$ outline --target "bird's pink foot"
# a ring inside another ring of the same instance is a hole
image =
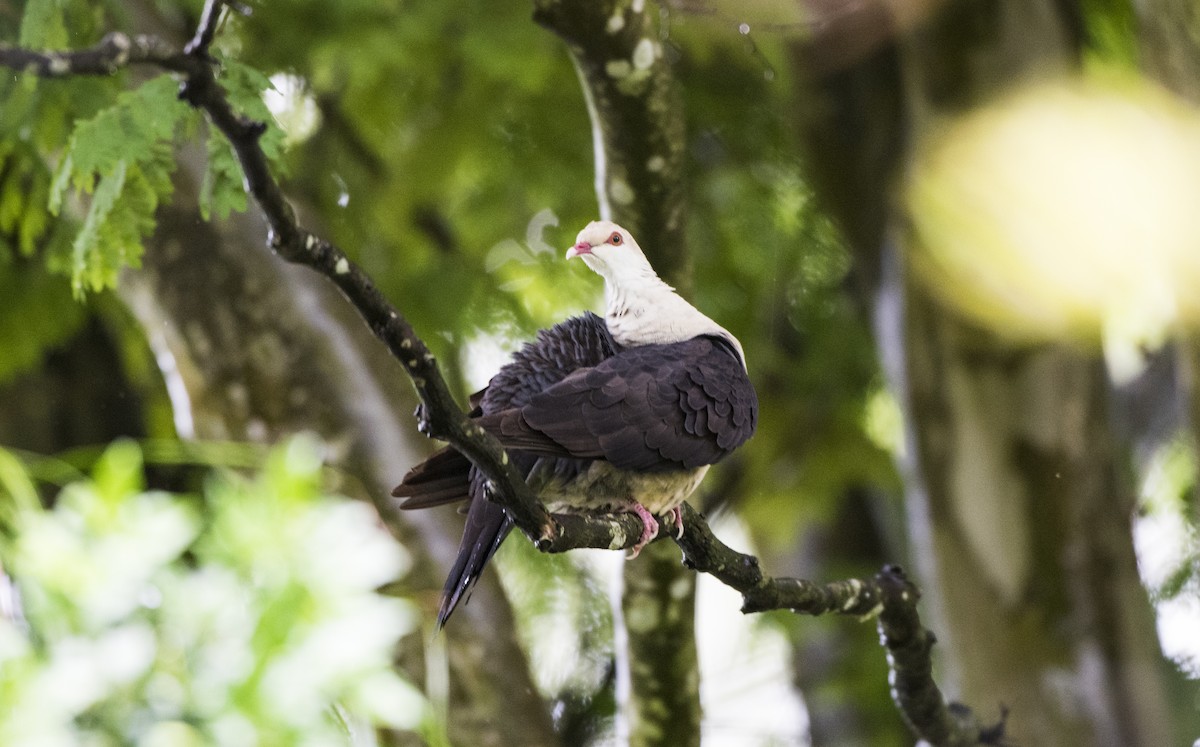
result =
[[[637,557],[642,549],[652,540],[656,537],[659,531],[659,525],[656,519],[643,505],[635,502],[626,510],[637,514],[643,520],[643,530],[638,541],[633,548],[627,559],[632,559]]]

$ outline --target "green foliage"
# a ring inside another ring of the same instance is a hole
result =
[[[531,22],[528,3],[354,2],[339,3],[301,2],[264,5],[252,17],[231,19],[221,44],[237,49],[238,58],[268,73],[296,76],[321,117],[317,132],[287,153],[298,194],[317,212],[328,235],[357,258],[391,297],[404,299],[404,310],[452,373],[459,345],[502,329],[518,341],[566,314],[593,305],[601,288],[584,266],[561,261],[564,250],[583,223],[595,218],[590,131],[575,73],[559,40]],[[527,236],[543,225],[546,208],[555,218],[532,243]]]
[[[1195,597],[1200,594],[1200,527],[1196,521],[1197,481],[1196,444],[1192,438],[1179,437],[1163,445],[1152,455],[1142,491],[1141,520],[1144,526],[1153,526],[1159,548],[1153,559],[1158,567],[1152,567],[1150,561],[1143,561],[1141,571],[1154,599],[1159,604],[1183,597]]]
[[[82,228],[73,242],[69,257],[56,257],[55,268],[69,270],[76,295],[113,286],[119,271],[126,266],[138,267],[143,250],[142,239],[155,228],[154,212],[161,200],[171,195],[171,174],[175,167],[173,143],[177,127],[190,115],[190,108],[177,97],[177,84],[172,77],[163,75],[148,82],[137,89],[120,94],[115,104],[76,126],[50,192],[50,211],[59,215],[68,185],[80,193],[93,194]]]
[[[50,174],[43,161],[26,143],[0,140],[0,262],[15,254],[27,257],[33,254],[39,241],[46,233],[50,217],[47,208],[50,180]]]
[[[0,261],[0,336],[3,343],[3,353],[0,357],[0,384],[39,362],[47,349],[65,340],[79,328],[84,318],[85,308],[72,300],[69,289],[62,279],[48,273],[40,263],[27,261],[11,262]]]
[[[242,181],[242,173],[231,144],[227,138],[210,126],[207,131],[206,144],[208,159],[200,190],[199,205],[201,216],[206,220],[227,218],[231,212],[243,212],[247,206],[247,197]]]
[[[1083,0],[1080,16],[1084,33],[1084,59],[1090,66],[1101,68],[1114,68],[1130,72],[1138,71],[1139,55],[1139,29],[1134,4],[1131,0]]]
[[[22,17],[18,39],[21,46],[31,48],[58,49],[68,46],[69,38],[66,24],[65,11],[71,0],[29,0],[25,6],[25,11]]]
[[[231,103],[241,115],[270,125],[258,141],[278,178],[287,174],[287,163],[283,159],[285,132],[278,126],[263,100],[264,93],[274,88],[268,77],[254,68],[229,58],[221,58],[219,81],[228,94]],[[200,188],[199,208],[204,220],[227,218],[232,212],[242,212],[248,207],[242,172],[231,144],[225,136],[210,125],[207,129],[206,148],[208,156],[207,165]]]
[[[849,293],[850,255],[837,231],[819,209],[792,143],[780,79],[787,66],[770,62],[780,51],[762,46],[747,55],[740,39],[723,45],[694,26],[677,31],[673,37],[688,51],[681,77],[686,92],[695,156],[692,169],[688,239],[695,266],[695,297],[700,307],[737,335],[748,352],[750,371],[763,406],[755,439],[739,453],[747,478],[738,488],[739,509],[767,550],[793,548],[799,526],[830,520],[849,488],[863,485],[890,486],[897,484],[890,457],[866,431],[868,408],[879,377],[873,346],[855,300]]]
[[[264,92],[275,89],[269,78],[263,73],[255,68],[234,59],[221,58],[219,81],[227,93],[231,103],[241,115],[270,125],[260,138],[259,143],[278,178],[287,174],[287,165],[282,159],[284,147],[284,133],[276,124],[263,99]]]
[[[414,629],[416,615],[405,602],[377,595],[376,588],[404,572],[409,561],[366,505],[324,495],[320,486],[321,465],[315,442],[299,437],[273,450],[257,478],[217,473],[197,498],[144,490],[141,451],[131,442],[116,442],[95,465],[91,478],[65,486],[49,511],[34,506],[31,484],[7,453],[0,450],[0,504],[6,539],[0,542],[0,561],[19,586],[26,626],[4,617],[0,624],[0,744],[370,744],[371,726],[425,730],[429,712],[422,696],[390,668],[396,639]]]

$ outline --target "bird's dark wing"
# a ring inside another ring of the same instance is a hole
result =
[[[616,347],[602,318],[589,312],[581,316],[572,318],[539,332],[537,338],[516,352],[511,362],[507,364],[492,378],[479,403],[483,415],[526,405],[531,399],[580,369],[596,366],[616,352]]]
[[[500,370],[485,389],[471,395],[472,417],[477,419],[482,413],[497,412],[527,404],[531,398],[559,382],[577,370],[594,366],[614,354],[615,346],[603,320],[595,314],[586,313],[539,332],[537,339],[515,353],[512,361]],[[406,509],[425,508],[468,498],[471,494],[469,480],[470,462],[452,447],[444,447],[411,470],[393,492],[394,496],[408,498],[401,506]],[[538,457],[514,455],[519,468],[528,473]],[[556,475],[572,465],[557,465]]]
[[[679,343],[631,347],[589,368],[579,370],[529,399],[528,404],[485,414],[478,421],[510,448],[540,455],[606,460],[622,470],[653,471],[699,467],[717,462],[751,437],[757,422],[757,396],[738,358],[722,339],[705,336]]]
[[[467,597],[489,561],[513,527],[504,509],[486,499],[484,492],[485,480],[465,457],[451,447],[447,446],[410,471],[392,494],[406,499],[401,508],[422,508],[470,498],[464,531],[457,556],[445,582],[438,617],[438,627],[442,626],[460,602]],[[539,332],[537,339],[523,347],[493,378],[486,389],[471,396],[472,416],[524,406],[535,396],[582,368],[595,366],[614,354],[615,346],[603,320],[594,314],[588,313]],[[572,475],[587,467],[587,461],[570,458],[546,460],[535,455],[513,452],[511,456],[516,467],[527,477],[535,467],[552,470],[554,474]]]

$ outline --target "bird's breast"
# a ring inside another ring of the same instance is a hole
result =
[[[628,508],[635,502],[640,503],[655,515],[665,514],[688,498],[700,484],[709,468],[707,465],[694,469],[644,473],[619,470],[608,462],[597,461],[571,480],[538,480],[535,474],[531,479],[531,484],[551,512],[566,511],[585,511],[610,512]]]

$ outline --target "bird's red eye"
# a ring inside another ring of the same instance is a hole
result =
[[[610,237],[607,242],[615,246],[619,246],[622,243],[623,239],[619,232],[614,232]]]

